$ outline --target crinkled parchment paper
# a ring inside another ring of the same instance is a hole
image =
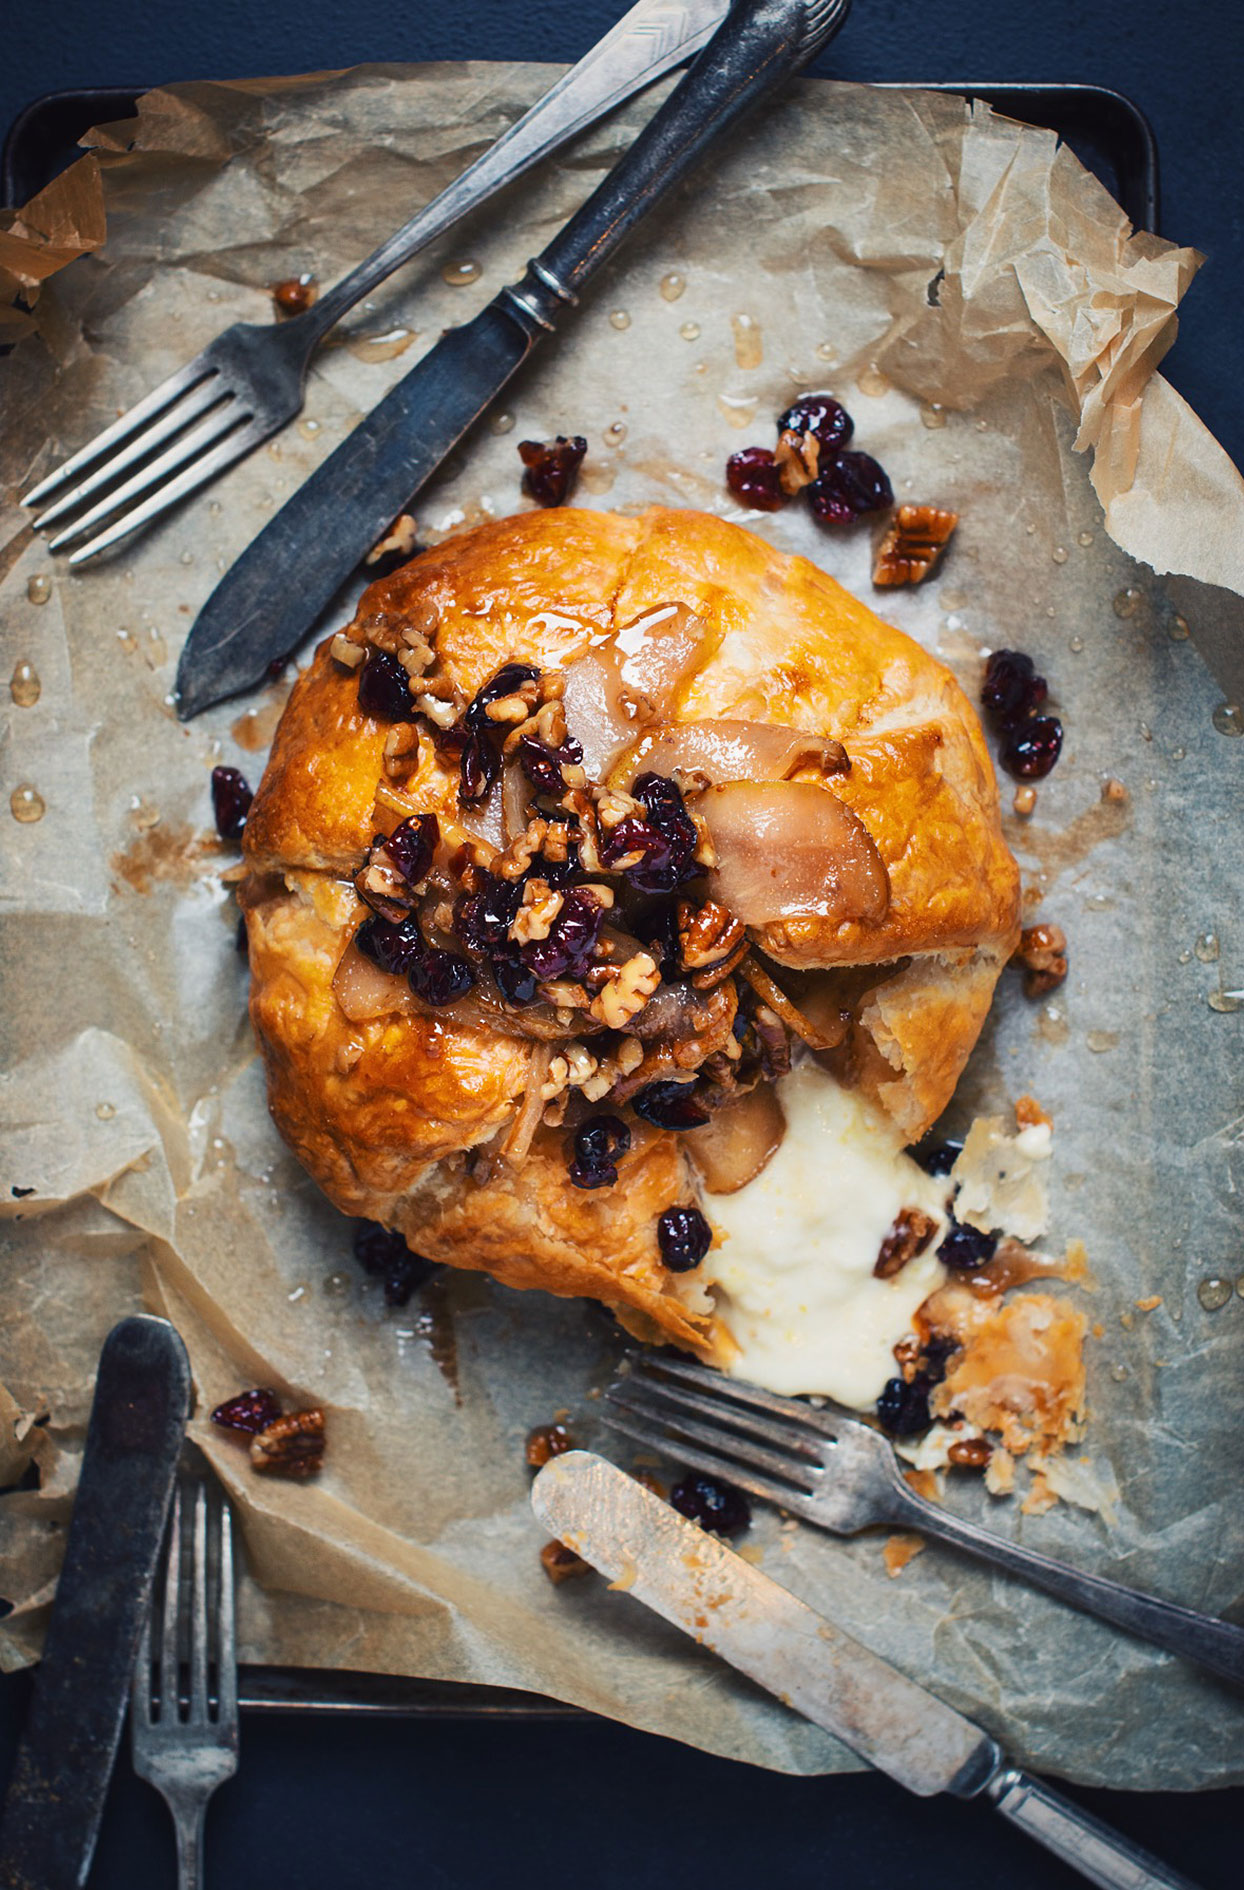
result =
[[[87,168],[6,231],[1,262],[27,288],[23,338],[3,367],[3,630],[7,665],[33,663],[42,685],[34,706],[6,705],[5,793],[29,783],[47,805],[37,823],[3,816],[6,1269],[0,1468],[24,1486],[4,1500],[5,1660],[33,1658],[52,1591],[99,1342],[114,1319],[141,1302],[169,1313],[191,1346],[200,1410],[260,1382],[328,1407],[329,1461],[314,1486],[263,1481],[200,1418],[194,1431],[238,1504],[245,1533],[244,1658],[511,1684],[772,1767],[816,1771],[855,1761],[595,1580],[552,1589],[540,1569],[521,1446],[527,1428],[566,1408],[579,1441],[611,1448],[596,1401],[620,1342],[599,1310],[453,1276],[389,1314],[351,1260],[350,1232],[284,1151],[268,1122],[224,872],[234,856],[211,836],[207,771],[223,759],[258,775],[283,688],[179,726],[168,705],[176,657],[193,614],[256,529],[419,353],[515,274],[634,134],[651,98],[597,131],[388,284],[316,360],[303,420],[118,559],[74,575],[31,535],[14,495],[235,318],[269,319],[269,283],[307,269],[330,281],[442,185],[549,82],[539,67],[383,68],[269,85],[182,87],[144,100],[139,122],[98,136],[107,242]],[[1052,138],[947,98],[806,82],[792,89],[643,229],[570,326],[504,397],[513,425],[485,422],[416,507],[424,538],[520,505],[516,440],[562,430],[590,438],[581,502],[632,508],[657,499],[725,512],[868,594],[869,532],[822,532],[801,507],[768,518],[732,509],[721,466],[803,387],[837,388],[901,497],[954,505],[963,523],[938,580],[882,608],[976,684],[983,647],[1021,645],[1050,678],[1068,743],[1030,822],[1010,822],[1029,883],[1072,940],[1068,985],[1035,1007],[1008,978],[957,1105],[960,1118],[1032,1091],[1057,1120],[1051,1248],[1083,1236],[1094,1276],[1086,1485],[1107,1504],[1026,1517],[962,1478],[950,1500],[1024,1542],[1212,1612],[1239,1605],[1242,1505],[1237,1403],[1244,1292],[1207,1311],[1197,1285],[1241,1272],[1238,1195],[1243,960],[1238,858],[1243,750],[1196,642],[1238,665],[1244,488],[1218,447],[1154,370],[1196,258],[1129,229],[1111,200]],[[1244,1716],[1213,1681],[936,1547],[889,1579],[878,1536],[840,1543],[760,1511],[751,1537],[778,1578],[1003,1736],[1025,1762],[1115,1786],[1188,1787],[1244,1778]],[[1191,639],[1154,570],[1178,573]],[[479,281],[451,287],[441,268],[466,256]],[[1127,802],[1102,802],[1106,776],[1126,784]]]

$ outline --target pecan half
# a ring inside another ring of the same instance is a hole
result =
[[[556,1586],[568,1579],[589,1573],[589,1564],[565,1544],[556,1539],[546,1544],[540,1553],[540,1559],[546,1574]]]
[[[1068,973],[1067,938],[1061,927],[1050,923],[1041,923],[1022,931],[1019,946],[1012,961],[1024,971],[1024,992],[1030,999],[1042,996],[1062,983]]]
[[[277,1419],[254,1437],[250,1449],[251,1464],[257,1471],[303,1479],[316,1475],[322,1467],[325,1450],[323,1410],[313,1408],[290,1413]]]
[[[877,551],[872,577],[875,587],[889,587],[921,583],[936,566],[959,520],[956,513],[931,506],[905,504],[899,507]]]
[[[525,1446],[525,1459],[528,1466],[539,1469],[554,1457],[575,1448],[575,1442],[570,1432],[563,1423],[553,1422],[535,1428],[528,1433]]]
[[[890,1230],[883,1240],[873,1269],[874,1277],[886,1280],[895,1276],[914,1258],[926,1249],[938,1227],[936,1221],[924,1211],[913,1207],[904,1207],[896,1217]]]
[[[708,988],[724,979],[738,964],[748,948],[745,924],[717,902],[710,899],[698,908],[688,901],[680,902],[677,910],[680,963],[683,969],[694,974],[693,983],[699,989]]]
[[[963,1467],[982,1468],[988,1463],[992,1454],[991,1446],[984,1437],[958,1439],[949,1446],[947,1454],[949,1463]]]

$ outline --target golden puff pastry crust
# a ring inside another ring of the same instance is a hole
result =
[[[427,551],[365,593],[349,636],[396,648],[402,625],[432,624],[441,691],[468,700],[508,661],[561,671],[654,608],[676,601],[694,612],[699,643],[664,711],[665,722],[761,721],[841,741],[851,767],[824,780],[811,765],[800,776],[839,796],[866,829],[889,875],[889,905],[877,918],[791,918],[752,929],[778,971],[841,972],[851,1018],[834,1064],[916,1138],[943,1109],[982,1026],[997,978],[1018,940],[1018,875],[1002,838],[995,779],[975,714],[949,671],[807,560],[785,556],[739,526],[693,512],[653,509],[637,517],[559,508],[493,522]],[[537,1050],[533,1043],[445,1015],[404,1011],[351,1023],[332,991],[337,961],[366,910],[352,886],[377,830],[377,786],[385,781],[389,727],[358,708],[358,674],[332,655],[329,640],[293,689],[244,833],[253,1022],[267,1067],[271,1109],[284,1137],[339,1208],[396,1227],[429,1258],[486,1270],[508,1283],[603,1300],[634,1329],[712,1354],[712,1307],[692,1273],[673,1274],[661,1264],[655,1225],[662,1210],[697,1197],[681,1138],[637,1123],[615,1187],[588,1192],[568,1182],[564,1128],[543,1122],[518,1168],[498,1152],[521,1107]],[[452,835],[463,818],[454,763],[424,739],[401,792]]]

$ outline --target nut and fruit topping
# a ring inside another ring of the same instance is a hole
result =
[[[937,1222],[920,1208],[906,1207],[900,1211],[888,1233],[883,1240],[873,1269],[874,1277],[881,1279],[892,1279],[913,1259],[927,1248],[937,1228]]]
[[[751,1524],[751,1510],[746,1496],[731,1484],[700,1473],[690,1473],[676,1483],[670,1493],[669,1502],[679,1513],[711,1532],[723,1537],[734,1537],[746,1531]]]
[[[523,489],[542,506],[551,507],[562,504],[573,490],[580,465],[587,451],[587,441],[581,436],[559,436],[552,441],[542,442],[527,440],[518,444],[518,451],[525,469],[522,481]]]
[[[852,417],[832,395],[814,392],[802,396],[779,417],[777,450],[750,446],[728,458],[726,482],[732,494],[754,510],[775,511],[803,492],[815,517],[828,524],[845,524],[871,511],[886,509],[894,503],[890,480],[877,462],[865,453],[846,450],[853,433]],[[926,512],[932,509],[907,507],[908,511]]]
[[[220,837],[227,841],[238,840],[242,835],[253,799],[253,791],[240,771],[230,766],[216,766],[211,772],[211,793],[215,823]]]
[[[872,576],[874,586],[888,587],[920,583],[930,574],[943,554],[958,522],[957,513],[932,506],[905,504],[899,507],[877,551]]]
[[[576,1448],[575,1441],[566,1426],[558,1421],[534,1428],[528,1434],[525,1445],[525,1460],[529,1467],[539,1469],[554,1457]]]
[[[1019,946],[1012,961],[1024,970],[1024,993],[1031,998],[1041,997],[1062,983],[1068,974],[1067,941],[1063,928],[1051,923],[1041,923],[1022,931]]]
[[[632,1139],[629,1127],[617,1115],[599,1114],[589,1118],[573,1137],[573,1157],[569,1165],[569,1179],[575,1187],[588,1190],[615,1185],[618,1179],[617,1158],[626,1154],[630,1148]]]
[[[945,1376],[949,1358],[958,1347],[953,1340],[934,1334],[912,1359],[903,1359],[903,1375],[890,1379],[877,1400],[876,1413],[880,1426],[892,1436],[910,1436],[928,1429],[932,1421],[929,1405],[930,1394]]]
[[[382,1280],[384,1301],[391,1307],[400,1308],[408,1303],[413,1293],[439,1270],[438,1264],[411,1250],[400,1233],[369,1221],[359,1221],[356,1226],[353,1244],[355,1257],[366,1273]]]
[[[736,966],[748,948],[746,926],[717,901],[709,900],[699,907],[682,900],[677,907],[678,929],[678,954],[683,969],[692,973],[713,975],[694,978],[698,989],[716,982]]]
[[[259,1388],[240,1393],[217,1406],[211,1413],[211,1422],[219,1427],[253,1434],[265,1430],[281,1416],[281,1407],[276,1394],[270,1389]]]
[[[1021,651],[995,650],[989,656],[980,698],[987,717],[1001,737],[1000,760],[1009,773],[1023,781],[1044,778],[1054,766],[1061,752],[1063,729],[1057,717],[1038,714],[1048,695],[1047,679],[1037,674],[1031,658]]]
[[[313,1408],[293,1412],[278,1418],[253,1437],[249,1453],[252,1465],[258,1471],[304,1479],[317,1474],[322,1467],[325,1453],[324,1416],[320,1409]]]
[[[937,1250],[937,1258],[951,1271],[972,1272],[986,1265],[994,1256],[998,1243],[996,1236],[968,1225],[961,1224],[952,1218],[950,1227]]]
[[[311,273],[304,273],[298,276],[284,279],[272,285],[271,294],[279,315],[289,317],[303,313],[313,305],[318,296],[318,282]]]
[[[677,1206],[663,1212],[657,1223],[658,1243],[663,1264],[669,1271],[679,1273],[693,1270],[700,1264],[712,1245],[712,1233],[710,1225],[700,1210],[692,1206]]]
[[[546,1574],[555,1586],[569,1579],[590,1573],[590,1565],[564,1543],[554,1540],[546,1544],[540,1552],[540,1560]]]
[[[401,513],[393,521],[386,532],[364,557],[363,572],[370,579],[377,579],[388,575],[413,558],[418,549],[416,520],[408,513]]]

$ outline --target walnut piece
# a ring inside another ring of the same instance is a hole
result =
[[[608,1028],[621,1029],[641,1011],[660,983],[661,974],[655,960],[645,952],[638,952],[619,968],[608,967],[612,974],[588,1007],[589,1013]]]
[[[875,558],[872,580],[876,587],[889,587],[922,582],[936,566],[959,520],[956,513],[931,506],[905,504],[900,506],[879,547]]]
[[[546,1574],[556,1586],[568,1579],[589,1573],[589,1565],[574,1551],[560,1541],[552,1540],[540,1551],[540,1559]]]
[[[330,653],[332,658],[347,668],[353,670],[361,666],[367,655],[366,645],[355,642],[344,632],[338,632],[334,636],[330,645]]]
[[[314,1408],[292,1412],[280,1417],[253,1438],[250,1449],[251,1464],[257,1471],[305,1479],[317,1474],[322,1467],[325,1453],[324,1418],[322,1410]]]
[[[780,435],[774,458],[778,468],[781,487],[786,494],[793,496],[817,479],[819,468],[820,442],[812,431],[799,432],[792,429],[784,429]]]
[[[415,519],[409,513],[401,513],[393,521],[384,535],[366,555],[363,562],[365,569],[370,570],[383,563],[388,564],[404,563],[414,556],[417,549],[417,528]]]
[[[1062,983],[1068,973],[1067,940],[1062,928],[1050,923],[1041,923],[1022,931],[1020,943],[1013,960],[1024,971],[1024,992],[1030,999],[1042,996]]]
[[[890,1230],[883,1240],[873,1269],[874,1277],[881,1279],[892,1279],[913,1259],[927,1248],[937,1228],[935,1219],[919,1208],[904,1207],[896,1217]]]
[[[509,928],[509,936],[519,944],[546,939],[563,906],[564,900],[562,892],[550,888],[543,879],[534,878],[525,883],[521,906]]]

